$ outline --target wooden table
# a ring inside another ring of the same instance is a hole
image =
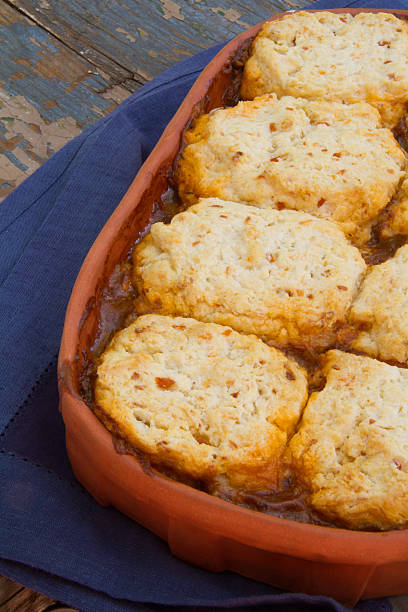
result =
[[[277,12],[304,6],[308,0],[235,1],[227,0],[0,0],[0,201],[63,145],[89,125],[112,110],[139,87],[173,64],[218,42],[231,38],[239,32]],[[49,610],[73,610],[0,576],[0,612],[45,612]],[[394,610],[408,612],[408,598],[393,598]]]

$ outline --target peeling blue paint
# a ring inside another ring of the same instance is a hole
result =
[[[28,170],[28,167],[18,159],[12,151],[5,150],[1,150],[4,145],[8,142],[7,133],[7,127],[0,121],[0,156],[4,155],[15,165],[21,170],[24,171]],[[49,157],[43,157],[39,155],[33,150],[32,145],[20,132],[12,137],[17,139],[17,141],[13,147],[14,152],[18,148],[24,151],[28,155],[33,158],[33,160],[40,164],[46,161]]]
[[[11,152],[7,151],[3,153],[9,160],[10,161],[21,170],[25,172],[26,171],[28,170],[28,167],[17,159],[15,155]]]
[[[22,149],[35,161],[40,164],[44,163],[48,159],[48,155],[47,157],[43,157],[39,155],[33,150],[32,145],[28,140],[24,138],[23,140],[19,142],[17,146]]]
[[[23,95],[39,112],[46,121],[52,122],[68,116],[74,118],[80,126],[84,126],[101,117],[112,106],[112,101],[106,99],[100,94],[110,86],[108,81],[98,74],[94,72],[88,76],[89,63],[79,57],[75,57],[75,61],[83,65],[84,78],[72,88],[73,83],[68,80],[58,78],[54,76],[49,78],[41,76],[36,70],[36,66],[40,60],[44,61],[44,56],[52,55],[60,51],[48,33],[31,24],[18,21],[6,26],[0,26],[0,32],[2,55],[2,61],[0,67],[0,85],[11,95]]]
[[[40,52],[56,53],[58,50],[52,41],[51,37],[47,33],[36,26],[20,22],[16,22],[7,26],[0,26],[0,36],[2,39],[2,53],[7,54],[8,49],[15,52],[23,58],[28,60],[33,66],[38,60],[38,56]],[[40,45],[35,44],[32,39],[36,40]]]
[[[46,31],[40,28],[36,27],[31,27],[31,37],[35,39],[38,42],[42,44],[46,44],[51,52],[57,53],[58,51],[57,47],[53,43],[51,38]]]
[[[67,116],[73,117],[79,124],[84,125],[98,118],[111,106],[112,102],[100,96],[97,89],[102,89],[107,85],[101,78],[99,83],[92,78],[88,78],[81,82],[72,90],[66,93],[66,89],[71,86],[71,82],[58,80],[57,78],[46,79],[27,71],[27,75],[17,81],[6,81],[5,86],[6,91],[13,95],[22,95],[38,109],[44,119],[52,122]],[[96,113],[91,106],[101,109],[102,113]],[[48,109],[47,104],[56,104]]]

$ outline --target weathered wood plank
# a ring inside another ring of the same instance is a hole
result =
[[[109,75],[116,83],[124,83],[128,80],[132,81],[132,73],[121,66],[115,61],[107,57],[103,53],[98,53],[96,58],[93,49],[89,48],[83,49],[74,44],[70,46],[70,39],[73,43],[80,34],[72,30],[70,38],[66,37],[64,43],[67,47],[79,54],[91,64],[96,66],[103,72]],[[21,9],[15,4],[17,10],[49,33],[54,36],[52,29],[47,27],[47,19],[42,17],[41,9],[43,6],[44,2],[40,2],[40,9],[30,10],[30,7],[27,10]],[[133,91],[139,87],[145,81],[130,83],[130,90]],[[2,0],[12,6],[14,3],[9,0]]]
[[[17,186],[54,153],[82,131],[80,124],[72,117],[63,117],[51,122],[44,119],[39,110],[23,96],[12,96],[0,88],[0,202]],[[109,97],[109,100],[118,103],[127,96],[129,92],[123,92],[121,88],[113,88],[103,95]]]
[[[114,80],[99,71],[87,61],[69,49],[7,4],[2,0],[0,4],[0,44],[2,61],[0,65],[0,85],[10,96],[22,95],[38,109],[44,120],[52,122],[65,117],[72,117],[81,128],[110,111],[116,104],[102,95],[116,84]]]
[[[122,87],[115,85],[115,79],[103,73],[4,2],[0,1],[0,201],[54,153],[86,126],[109,112],[130,93]]]
[[[54,3],[50,0],[8,0],[14,5],[65,43],[100,67],[107,57],[131,73],[136,81],[149,80],[176,62],[216,43],[231,38],[246,28],[263,20],[277,12],[306,5],[308,0],[235,1],[221,0],[60,0]]]
[[[44,595],[40,594],[13,581],[5,577],[0,576],[0,612],[52,612],[78,612],[73,608],[67,607]]]
[[[20,591],[24,587],[12,581],[7,578],[0,576],[0,611],[4,604]]]
[[[22,586],[9,580],[8,582],[20,588],[14,595],[1,605],[1,612],[45,612],[50,606],[55,604],[56,602],[43,595],[29,589],[21,587]]]
[[[40,112],[22,96],[12,96],[0,90],[0,200],[6,196],[20,183],[73,137],[81,132],[80,128],[72,117],[61,118],[53,122],[46,122],[41,116]]]

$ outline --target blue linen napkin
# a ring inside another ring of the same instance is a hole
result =
[[[0,338],[2,358],[0,362],[0,573],[82,610],[91,612],[162,610],[164,606],[201,610],[221,608],[295,610],[346,610],[343,606],[328,598],[286,593],[229,572],[213,574],[177,559],[171,555],[166,543],[112,508],[101,508],[75,480],[65,453],[63,424],[57,408],[56,361],[66,305],[79,268],[88,250],[199,73],[222,46],[218,45],[171,68],[125,101],[112,113],[75,138],[8,197],[0,207]],[[356,609],[372,612],[384,612],[393,609],[388,599],[362,601]],[[312,8],[332,8],[344,6],[374,7],[378,3],[318,0]],[[408,8],[408,1],[395,0],[393,4],[382,2],[383,8]]]

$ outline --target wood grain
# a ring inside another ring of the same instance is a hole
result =
[[[0,577],[0,608],[1,612],[52,612],[76,612],[73,608],[69,608],[43,595],[25,587],[4,577]]]
[[[20,591],[24,587],[4,577],[0,576],[0,609],[3,609],[4,604],[8,601]]]
[[[85,127],[114,109],[119,102],[129,95],[128,91],[116,85],[115,78],[105,74],[57,40],[2,0],[0,1],[0,201],[54,153]]]
[[[107,58],[130,73],[132,82],[123,85],[128,88],[139,82],[146,82],[176,62],[216,43],[231,38],[240,32],[278,12],[301,7],[308,3],[304,0],[239,1],[223,0],[117,0],[77,0],[53,2],[49,0],[9,0],[12,4],[84,57],[103,69]]]
[[[67,116],[72,117],[77,123],[82,128],[110,111],[116,104],[104,95],[115,83],[109,75],[103,74],[82,57],[73,52],[64,45],[3,1],[0,4],[0,34],[1,44],[0,85],[10,96],[22,95],[39,110],[42,117],[47,121],[52,122]]]

